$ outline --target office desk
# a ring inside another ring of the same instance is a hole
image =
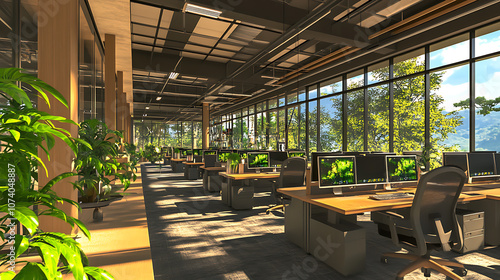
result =
[[[183,161],[185,162],[181,162],[185,165],[184,168],[184,175],[185,179],[190,180],[196,180],[201,178],[200,173],[199,167],[204,166],[204,163],[202,162],[189,162]]]
[[[364,269],[366,256],[366,230],[360,226],[356,224],[357,214],[367,212],[406,208],[412,206],[412,198],[392,200],[372,200],[369,196],[382,191],[354,195],[348,194],[341,196],[335,197],[330,194],[326,195],[307,195],[305,187],[278,189],[278,191],[292,198],[291,202],[285,209],[285,234],[289,240],[302,248],[330,266],[345,276],[356,274]],[[487,199],[487,194],[480,193],[480,191],[472,191],[480,195],[470,195],[463,193],[460,197],[459,202],[469,202]],[[398,192],[415,192],[414,188],[399,189]],[[323,246],[326,244],[335,244],[335,248],[329,250]]]
[[[280,174],[278,173],[272,173],[272,174],[261,172],[263,173],[253,173],[233,174],[229,174],[222,172],[218,174],[228,180],[226,182],[222,182],[221,187],[221,193],[222,201],[226,204],[234,209],[252,209],[253,205],[254,187],[250,184],[250,180],[275,179],[279,178]]]
[[[180,173],[184,172],[184,165],[182,163],[186,161],[186,158],[183,158],[179,159],[172,159],[170,160],[171,164],[172,170],[174,173]]]
[[[227,169],[224,167],[200,167],[203,171],[203,188],[208,191],[213,192],[220,191],[221,189],[221,185],[222,181],[220,175],[219,177],[219,172],[223,172]]]

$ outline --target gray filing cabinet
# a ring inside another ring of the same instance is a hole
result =
[[[472,211],[474,210],[457,209],[457,217],[459,224],[462,229],[463,233],[464,243],[462,249],[457,252],[464,253],[482,249],[484,246],[484,212]]]

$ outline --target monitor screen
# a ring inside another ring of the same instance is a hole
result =
[[[270,167],[281,167],[281,164],[288,158],[288,154],[287,152],[275,151],[269,151],[269,155]]]
[[[468,171],[469,177],[488,176],[494,175],[495,171],[495,157],[493,152],[487,153],[481,153],[471,152],[467,154],[468,167]]]
[[[183,149],[182,148],[181,153],[183,156],[187,156],[188,154],[188,150]]]
[[[220,151],[218,154],[218,158],[219,162],[227,162],[228,158],[228,157],[231,153],[231,151]]]
[[[193,155],[193,150],[186,150],[186,155]]]
[[[386,176],[387,176],[385,160],[385,155],[373,155],[372,154],[365,156],[356,156],[356,172],[357,184],[379,184],[388,182]]]
[[[193,155],[202,155],[202,150],[200,149],[193,149]]]
[[[417,171],[416,156],[407,155],[405,156],[386,156],[386,160],[387,176],[389,182],[400,182],[413,181],[417,181]]]
[[[443,166],[454,166],[459,168],[463,170],[464,172],[467,171],[467,153],[463,152],[443,152]]]
[[[500,153],[496,153],[495,156],[496,171],[496,175],[500,175]]]
[[[318,181],[318,156],[333,156],[336,154],[340,154],[336,152],[312,152],[311,155],[311,181]]]
[[[289,151],[288,153],[288,157],[305,157],[306,155],[305,151]]]
[[[318,156],[318,160],[319,172],[318,177],[320,178],[319,183],[319,188],[329,188],[337,186],[348,185],[355,184],[355,156]]]
[[[248,161],[247,161],[249,170],[250,169],[263,168],[269,167],[269,153],[267,152],[250,152],[246,155],[248,156]]]
[[[203,152],[203,156],[208,155],[217,155],[217,151],[215,150],[204,150]]]

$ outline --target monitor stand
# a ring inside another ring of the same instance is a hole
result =
[[[261,173],[261,169],[259,168],[257,168],[255,172],[257,173],[255,174],[260,174]]]
[[[393,190],[392,187],[393,186],[389,183],[385,184],[384,185],[384,190],[389,191]]]
[[[333,194],[336,196],[341,196],[343,195],[342,190],[342,188],[333,188]]]

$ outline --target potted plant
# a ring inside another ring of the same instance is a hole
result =
[[[180,154],[180,150],[179,148],[175,148],[174,153],[174,158],[177,159],[181,158]]]
[[[153,164],[154,164],[160,159],[161,155],[159,149],[152,144],[149,144],[144,147],[144,157]]]
[[[38,149],[48,155],[54,146],[56,137],[61,139],[76,153],[76,143],[87,145],[83,140],[71,138],[69,132],[57,126],[58,122],[77,124],[63,117],[51,115],[34,108],[27,94],[17,84],[21,82],[32,87],[50,107],[48,95],[52,96],[68,108],[67,102],[59,92],[36,77],[22,73],[20,68],[0,69],[0,95],[7,99],[7,103],[0,106],[0,145],[2,150],[0,161],[7,164],[0,164],[0,234],[2,238],[0,248],[13,248],[7,253],[0,255],[0,279],[62,279],[62,273],[72,273],[75,279],[103,279],[101,278],[114,279],[109,273],[101,269],[88,266],[88,261],[79,244],[70,236],[57,232],[44,232],[39,229],[38,216],[47,215],[61,219],[73,227],[77,226],[90,239],[90,234],[82,222],[67,215],[57,207],[63,202],[79,207],[77,202],[60,197],[51,189],[59,180],[75,175],[69,171],[52,179],[44,186],[35,187],[39,176],[44,176],[45,164],[38,155]],[[38,260],[32,259],[15,262],[24,265],[17,273],[10,267],[11,255],[16,259],[27,252],[39,254]],[[22,226],[26,230],[16,233],[14,228]],[[44,205],[43,210],[33,211],[32,208]]]
[[[122,182],[125,190],[129,187],[131,179],[135,180],[136,177],[131,167],[129,162],[118,162],[116,158],[119,149],[116,143],[121,137],[121,133],[108,128],[106,124],[99,120],[93,119],[84,121],[80,124],[79,137],[91,146],[90,147],[79,143],[77,147],[77,155],[74,161],[74,166],[79,178],[73,185],[80,191],[81,197],[81,202],[85,203],[101,201],[110,197],[103,197],[111,191],[111,183],[118,179]]]
[[[237,153],[230,153],[227,157],[226,173],[230,174],[234,174],[238,173],[238,167],[240,163],[241,159],[240,155]]]

